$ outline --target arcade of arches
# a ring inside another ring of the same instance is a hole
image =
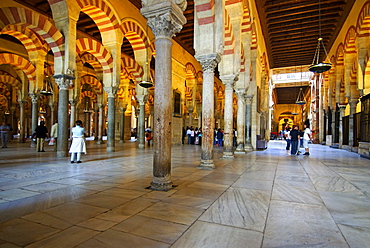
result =
[[[22,5],[22,1],[2,0],[0,6],[0,118],[14,127],[14,134],[19,134],[19,142],[30,136],[40,121],[45,120],[49,129],[55,120],[59,122],[57,156],[62,157],[68,154],[69,128],[80,118],[89,134],[109,152],[115,152],[115,143],[130,139],[131,129],[137,128],[139,149],[145,149],[145,128],[153,126],[154,150],[153,175],[152,188],[159,190],[171,189],[171,145],[181,144],[183,128],[187,126],[202,127],[203,134],[202,151],[199,168],[213,169],[213,128],[222,128],[225,134],[224,158],[234,158],[234,152],[243,153],[257,149],[257,136],[267,142],[270,138],[270,132],[278,132],[286,125],[309,123],[313,132],[314,142],[327,144],[357,152],[364,156],[369,156],[370,138],[370,59],[370,1],[360,0],[355,2],[328,52],[328,57],[333,66],[330,71],[320,74],[307,73],[307,65],[270,68],[270,58],[255,1],[194,1],[194,24],[193,37],[195,56],[172,38],[186,26],[187,19],[184,14],[187,7],[186,1],[142,1],[142,8],[138,8],[129,1],[87,0],[83,1],[59,0],[46,2],[51,15],[47,15],[38,8],[31,8],[29,3]],[[301,87],[306,102],[305,106],[285,101],[284,92],[290,91],[297,95]],[[233,127],[238,130],[237,147],[233,148],[232,135]],[[146,88],[139,85],[144,82],[154,82],[153,86]],[[95,30],[93,36],[89,30]]]

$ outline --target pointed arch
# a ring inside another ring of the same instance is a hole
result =
[[[109,52],[106,50],[102,44],[94,40],[86,38],[81,38],[76,41],[77,51],[78,55],[79,54],[85,51],[90,53],[95,56],[101,65],[104,73],[111,73],[113,70],[113,59]]]
[[[187,80],[190,79],[195,79],[196,75],[196,70],[193,64],[189,62],[185,65],[186,78]]]

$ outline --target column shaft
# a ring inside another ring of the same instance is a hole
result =
[[[98,139],[97,144],[102,144],[103,142],[103,116],[104,106],[103,104],[99,104],[99,116],[98,133]]]
[[[235,75],[230,76],[232,77],[228,76],[228,79],[221,77],[222,80],[225,85],[225,100],[224,105],[225,103],[224,110],[224,147],[223,158],[234,158],[233,147],[233,88],[235,77]]]
[[[115,100],[114,96],[108,96],[108,114],[107,141],[107,152],[114,152],[115,150]]]
[[[138,148],[140,149],[144,149],[145,147],[145,106],[143,102],[140,102],[140,108],[138,124],[138,144]]]
[[[37,94],[31,93],[30,95],[32,102],[31,125],[31,134],[33,134],[37,126],[38,118],[38,101],[39,97]],[[31,143],[31,147],[35,147],[37,142],[32,139]]]
[[[59,93],[58,112],[58,129],[57,150],[57,157],[67,157],[68,155],[68,135],[69,137],[68,128],[69,127],[68,120],[68,96],[69,94],[68,89],[60,89]]]
[[[238,153],[244,153],[245,129],[245,100],[244,102],[245,96],[245,90],[243,89],[238,89],[236,92],[238,98],[237,115],[237,147],[235,152]]]
[[[247,95],[245,100],[246,100],[245,119],[245,151],[252,151],[253,149],[252,145],[251,144],[251,113],[252,95]]]

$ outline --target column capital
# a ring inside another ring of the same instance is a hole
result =
[[[68,90],[73,84],[73,80],[75,79],[74,74],[74,73],[71,69],[67,69],[67,74],[58,74],[53,76],[56,82],[59,87],[60,90]]]
[[[219,62],[221,61],[221,55],[218,53],[213,53],[215,54],[197,55],[195,57],[200,64],[201,64],[203,71],[203,72],[207,73],[214,72],[214,70]]]
[[[186,22],[186,19],[181,8],[177,5],[170,1],[166,1],[155,4],[145,6],[140,10],[143,16],[148,20],[147,24],[152,30],[156,38],[156,39],[161,38],[172,38],[176,32],[180,32]]]
[[[147,93],[146,95],[137,95],[136,97],[139,103],[139,105],[145,105],[146,102],[148,98],[148,97]]]
[[[233,90],[233,88],[236,80],[237,82],[238,78],[237,76],[233,74],[234,75],[226,75],[220,76],[220,78],[222,81],[222,82],[225,86],[225,90]]]
[[[252,104],[253,96],[254,95],[245,95],[246,104],[249,105],[251,105]]]
[[[26,103],[27,105],[27,101],[23,100],[18,100],[18,102],[20,106],[21,107],[25,105]]]
[[[40,95],[36,93],[29,93],[29,95],[31,99],[32,103],[37,103],[40,97]]]
[[[103,87],[104,91],[108,94],[108,98],[109,98],[113,97],[114,98],[117,92],[118,88],[116,87]]]
[[[243,101],[245,97],[245,93],[246,89],[244,88],[236,88],[235,91],[236,96],[237,94],[238,99],[243,99]]]

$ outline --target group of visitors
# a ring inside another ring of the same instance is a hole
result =
[[[184,139],[187,135],[188,139],[188,144],[193,145],[201,145],[202,143],[202,129],[197,127],[194,128],[193,126],[189,127],[187,126],[185,130],[186,130],[185,133],[183,129],[183,140],[182,144],[184,144]]]
[[[286,148],[286,154],[289,155],[289,154],[294,155],[299,155],[300,153],[299,148],[299,144],[302,139],[302,145],[304,149],[305,147],[305,152],[303,155],[309,156],[310,155],[309,151],[309,147],[308,144],[311,139],[311,131],[309,127],[305,124],[304,125],[304,131],[299,131],[298,129],[298,125],[293,125],[293,129],[290,128],[292,127],[287,127],[284,132],[284,136],[287,143]]]

